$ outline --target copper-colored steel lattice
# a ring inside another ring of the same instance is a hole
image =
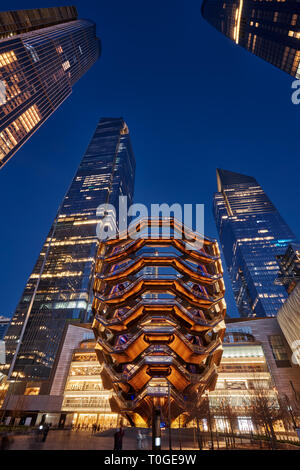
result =
[[[104,363],[102,378],[105,387],[114,389],[113,410],[125,413],[134,423],[137,413],[148,423],[151,419],[153,405],[162,409],[162,415],[167,417],[170,405],[172,421],[188,408],[187,403],[193,403],[193,408],[199,405],[205,389],[213,390],[217,379],[217,370],[222,354],[222,342],[225,330],[225,310],[223,273],[217,241],[194,234],[195,240],[202,243],[202,248],[190,250],[187,231],[177,220],[147,219],[140,222],[140,238],[133,240],[129,237],[106,241],[100,246],[96,266],[95,295],[93,305],[94,319],[93,328],[97,338],[97,352],[99,360]],[[150,226],[162,231],[154,238],[143,232]],[[171,232],[167,237],[163,232],[165,225],[171,223]]]

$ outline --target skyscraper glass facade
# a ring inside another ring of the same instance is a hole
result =
[[[300,242],[296,243],[293,243],[289,245],[284,255],[278,256],[278,262],[280,269],[276,283],[284,286],[289,295],[292,292],[300,280]]]
[[[99,58],[101,51],[100,41],[96,36],[96,25],[89,20],[73,19],[76,11],[72,10],[69,15],[63,13],[60,21],[57,13],[52,18],[39,18],[27,22],[27,32],[18,34],[19,30],[23,31],[25,27],[22,22],[11,25],[1,25],[1,15],[0,19],[0,70],[0,169],[42,124],[62,103],[72,92],[73,86]],[[56,23],[51,26],[43,27],[43,20],[47,24]]]
[[[66,22],[76,20],[78,16],[77,10],[75,6],[62,6],[58,7],[39,8],[23,10],[7,11],[0,11],[0,39],[31,31]]]
[[[239,312],[242,317],[256,316],[265,317],[276,316],[278,310],[287,297],[287,292],[283,287],[275,283],[279,268],[276,256],[283,254],[291,241],[296,240],[294,235],[257,181],[252,177],[224,170],[217,169],[218,192],[214,196],[214,214],[223,252],[231,280],[235,298]]]
[[[237,44],[291,75],[300,78],[300,49],[299,42],[300,34],[299,30],[300,24],[300,3],[294,0],[274,1],[236,0],[204,0],[202,7],[202,16],[218,30]]]
[[[119,196],[128,196],[128,204],[132,203],[134,187],[135,162],[128,129],[123,119],[101,119],[57,215],[13,317],[11,325],[6,335],[8,364],[12,363],[13,375],[20,379],[41,380],[48,379],[55,360],[64,328],[68,320],[86,322],[90,318],[94,269],[98,245],[96,230],[99,220],[96,216],[98,206],[103,203],[115,203]]]
[[[3,340],[4,337],[7,331],[10,324],[10,320],[11,319],[0,316],[0,341]]]

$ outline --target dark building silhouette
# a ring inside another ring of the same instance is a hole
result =
[[[202,6],[202,15],[208,22],[218,30],[237,44],[289,74],[298,78],[300,77],[300,49],[299,45],[300,31],[300,3],[294,0],[273,1],[237,0],[204,0]]]

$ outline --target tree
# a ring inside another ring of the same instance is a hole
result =
[[[280,419],[282,419],[282,413],[280,407],[278,403],[278,399],[276,395],[272,394],[267,390],[259,389],[255,389],[250,399],[250,410],[253,420],[257,427],[263,428],[265,431],[265,435],[269,438],[271,445],[272,449],[276,449],[276,435],[274,429],[274,423]]]
[[[198,403],[194,396],[189,396],[186,402],[186,406],[189,418],[189,420],[196,420],[197,437],[199,449],[202,450],[204,444],[203,440],[203,436],[200,429],[200,421],[207,423],[207,426],[209,433],[210,431],[212,446],[213,449],[213,434],[211,414],[209,399],[208,395],[204,395]],[[204,425],[203,426],[203,431],[206,431]]]

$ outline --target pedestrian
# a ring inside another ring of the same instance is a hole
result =
[[[114,450],[118,451],[122,450],[123,445],[123,441],[124,431],[122,427],[122,425],[115,434],[114,437]]]
[[[1,450],[9,450],[14,440],[12,436],[11,437],[8,433],[4,433],[2,436],[1,443]]]
[[[144,448],[144,435],[141,430],[138,430],[137,435],[137,449],[140,450]]]
[[[114,435],[114,450],[118,450],[119,442],[119,430],[117,430]]]
[[[43,437],[42,442],[45,442],[47,438],[49,431],[50,427],[46,422],[43,427]]]
[[[35,440],[38,442],[42,440],[43,431],[44,425],[42,424],[41,423],[37,429],[36,428],[35,435]]]

